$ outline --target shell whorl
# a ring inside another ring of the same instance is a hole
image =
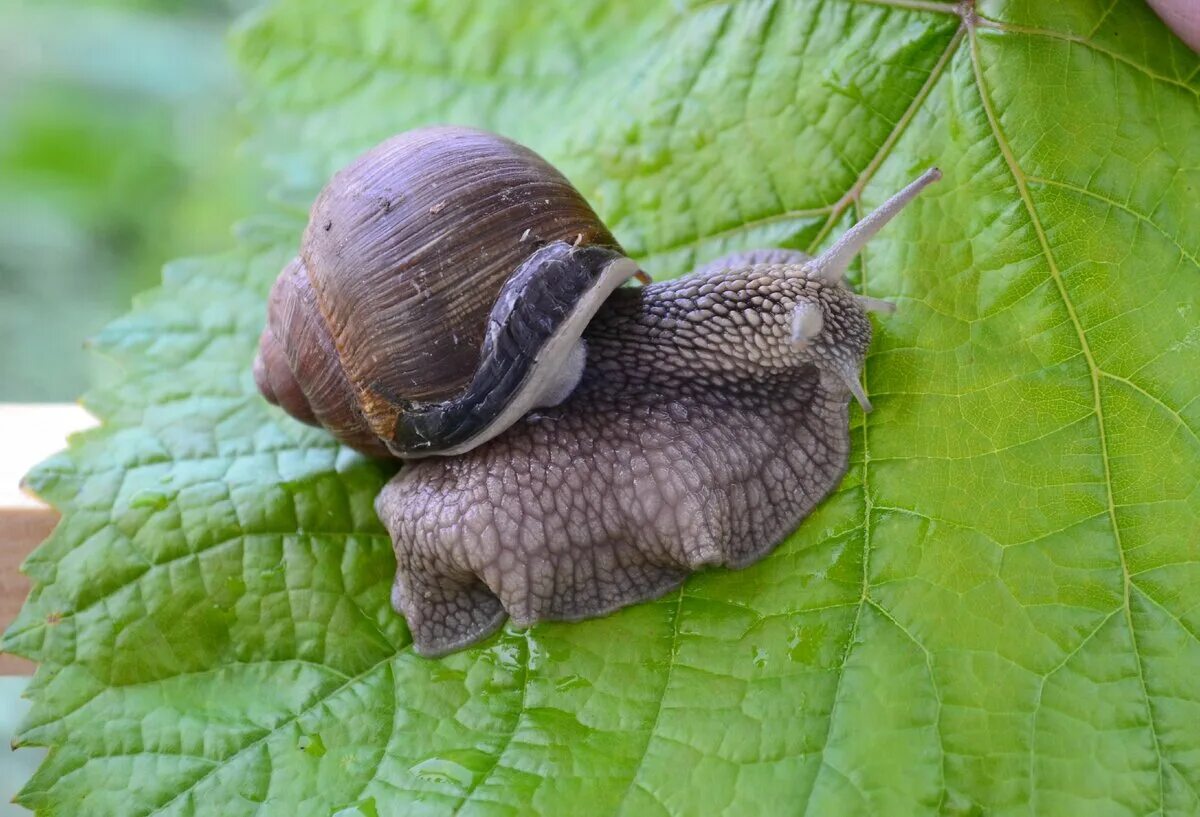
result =
[[[374,456],[388,456],[388,450],[367,422],[318,307],[304,264],[298,257],[285,266],[273,286],[268,306],[268,322],[260,343],[260,352],[255,364],[256,380],[261,369],[271,391],[263,387],[263,381],[259,380],[260,389],[266,397],[303,422],[324,427],[340,440],[365,453]]]

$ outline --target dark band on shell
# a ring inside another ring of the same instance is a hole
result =
[[[571,324],[586,324],[615,286],[624,282],[637,269],[630,264],[613,274],[613,266],[626,259],[617,252],[601,247],[573,247],[563,242],[555,242],[535,252],[504,285],[490,314],[475,376],[467,387],[452,399],[440,403],[412,405],[400,413],[391,444],[406,456],[458,453],[491,437],[497,420],[517,401],[522,390],[539,388],[530,382],[537,376],[536,367],[550,345],[564,331],[569,334],[559,342],[582,344]],[[570,393],[582,372],[583,359],[580,353],[576,370],[567,373],[562,384],[551,388],[556,396],[544,401],[531,394],[519,416],[536,405],[552,405]]]

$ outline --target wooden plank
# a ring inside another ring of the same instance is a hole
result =
[[[19,570],[19,566],[33,549],[48,536],[58,519],[58,513],[21,488],[21,480],[33,466],[65,447],[68,435],[96,425],[96,420],[81,407],[67,404],[0,404],[0,630],[6,628],[16,616],[29,590],[29,581]],[[0,654],[0,675],[31,674],[34,667],[32,663],[12,655]]]

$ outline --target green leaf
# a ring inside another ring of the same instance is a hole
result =
[[[65,511],[64,523],[26,564],[37,585],[4,646],[41,662],[22,742],[55,747],[20,799],[43,815],[584,814],[1198,814],[1200,806],[1200,286],[1200,62],[1138,2],[995,0],[973,10],[921,0],[650,3],[632,0],[514,4],[289,0],[256,15],[236,35],[259,125],[256,147],[279,178],[277,214],[245,226],[237,251],[168,267],[163,286],[105,332],[100,345],[125,363],[127,379],[87,399],[107,422],[30,476],[31,486]],[[433,662],[415,656],[388,599],[393,556],[370,505],[387,472],[273,410],[255,395],[248,369],[270,280],[295,248],[306,204],[330,172],[379,138],[416,124],[445,120],[495,128],[542,151],[580,185],[628,248],[662,277],[737,247],[819,247],[925,166],[937,162],[946,176],[866,250],[858,285],[901,306],[880,323],[865,374],[876,412],[855,417],[853,467],[841,488],[771,557],[741,572],[704,572],[670,597],[589,622],[506,630],[480,647]]]

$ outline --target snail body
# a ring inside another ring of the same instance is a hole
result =
[[[475,359],[461,368],[452,387],[427,374],[440,388],[391,409],[357,408],[366,421],[354,427],[360,449],[376,453],[375,445],[411,460],[380,492],[375,508],[394,541],[397,563],[392,604],[408,621],[416,652],[432,657],[475,643],[510,617],[522,627],[544,619],[578,620],[657,597],[703,566],[745,567],[769,552],[840,482],[849,461],[849,399],[871,408],[858,377],[872,335],[867,311],[890,311],[891,304],[851,293],[842,278],[861,246],[939,174],[931,169],[846,233],[815,259],[794,251],[761,250],[727,256],[676,280],[635,288],[619,286],[637,271],[602,225],[578,241],[552,240],[521,256],[484,307]],[[272,298],[272,322],[265,333],[255,374],[281,404],[296,397],[303,367],[274,368],[304,356],[281,354],[287,331],[320,343],[319,333],[307,325],[327,309],[286,312]],[[333,353],[345,353],[340,339],[353,332],[340,324],[328,333]],[[387,389],[368,384],[357,391],[377,400]],[[317,255],[301,253],[308,280]],[[360,367],[345,365],[345,379],[358,378]],[[519,221],[505,235],[531,229]],[[308,419],[328,425],[313,408]],[[300,276],[294,265],[280,276]]]

